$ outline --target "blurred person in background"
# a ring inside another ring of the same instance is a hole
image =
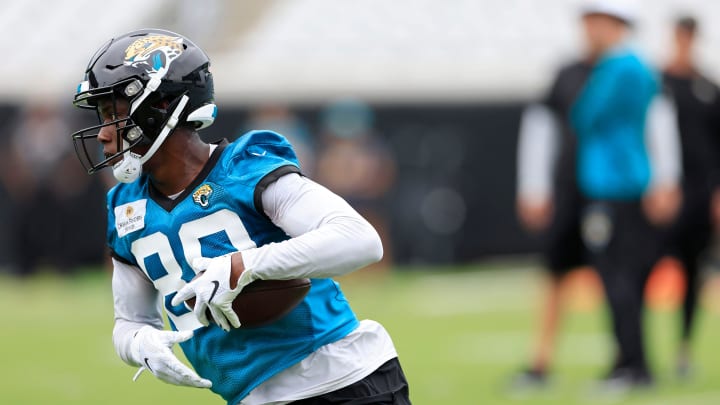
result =
[[[543,264],[549,275],[547,295],[539,317],[539,329],[534,351],[529,366],[512,380],[513,388],[521,388],[527,385],[545,385],[551,363],[563,307],[563,283],[569,271],[585,265],[583,244],[580,233],[581,202],[575,177],[576,142],[569,126],[569,111],[578,93],[586,81],[597,55],[589,52],[581,59],[568,64],[558,71],[548,92],[540,102],[532,104],[525,109],[522,116],[519,134],[517,162],[518,170],[516,206],[519,220],[526,230],[542,238]]]
[[[659,96],[660,85],[656,74],[627,44],[634,13],[624,2],[598,1],[585,4],[582,11],[584,33],[588,45],[599,57],[570,111],[571,126],[577,137],[577,183],[584,202],[582,217],[582,237],[588,252],[589,264],[595,268],[603,283],[610,310],[612,329],[617,351],[612,367],[602,380],[601,388],[615,392],[652,385],[654,381],[646,355],[643,329],[644,289],[651,270],[659,255],[660,241],[659,229],[672,221],[680,204],[681,194],[678,186],[679,166],[677,138],[672,121],[663,126],[648,120],[649,109],[671,109],[668,101]]]
[[[317,181],[323,184],[347,200],[376,228],[384,243],[384,258],[377,267],[387,267],[392,261],[392,249],[388,244],[391,238],[386,209],[386,194],[394,183],[396,174],[395,160],[389,147],[384,140],[374,129],[374,113],[367,104],[357,99],[343,98],[328,104],[321,113],[322,131],[318,148],[316,172]]]
[[[677,219],[669,231],[666,252],[680,261],[686,276],[686,286],[682,309],[680,345],[678,349],[676,371],[681,378],[689,373],[691,355],[690,346],[701,284],[699,263],[701,255],[709,246],[713,232],[711,202],[715,203],[715,223],[720,224],[720,175],[720,88],[700,71],[694,59],[694,47],[698,33],[698,21],[690,16],[680,16],[675,20],[673,52],[663,71],[663,81],[666,93],[673,99],[677,110],[677,120],[682,148],[683,175],[682,180],[683,203]]]

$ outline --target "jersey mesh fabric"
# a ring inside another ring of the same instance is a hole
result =
[[[203,328],[185,305],[173,307],[169,304],[176,291],[196,275],[189,264],[196,256],[214,257],[235,251],[286,240],[286,234],[255,209],[254,200],[255,188],[262,178],[280,167],[299,165],[290,144],[280,135],[267,131],[253,131],[214,153],[220,156],[210,161],[214,165],[203,171],[197,181],[169,205],[153,193],[146,176],[131,184],[119,184],[108,193],[108,243],[115,256],[141,268],[164,298],[165,308],[172,328],[178,330],[195,329],[194,337],[180,346],[198,374],[213,381],[212,389],[230,403],[237,403],[255,387],[275,374],[298,362],[321,346],[341,339],[357,327],[358,322],[337,283],[329,279],[313,279],[310,291],[303,301],[290,313],[278,321],[264,327],[235,329],[227,333],[215,325]],[[146,209],[143,227],[119,237],[114,208],[131,205],[144,199]],[[201,194],[204,198],[193,198]],[[203,221],[212,225],[206,227]]]

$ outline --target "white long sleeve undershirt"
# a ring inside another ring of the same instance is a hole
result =
[[[682,175],[682,150],[678,125],[676,107],[672,100],[667,95],[660,95],[655,98],[648,109],[646,131],[646,141],[652,169],[651,188],[660,186],[679,185]]]
[[[242,256],[246,271],[251,271],[260,279],[328,278],[345,274],[381,259],[383,253],[380,239],[374,228],[340,197],[318,184],[297,174],[290,174],[280,178],[269,186],[262,196],[264,210],[273,223],[285,231],[292,238],[283,242],[267,244],[258,248],[243,251]]]
[[[158,329],[163,329],[162,310],[158,292],[150,281],[139,268],[121,262],[112,258],[113,267],[112,286],[114,301],[115,320],[113,332],[113,342],[116,352],[123,361],[133,366],[140,366],[139,361],[131,357],[131,343],[136,332],[144,326],[150,325]]]
[[[559,125],[551,110],[547,106],[540,104],[534,104],[525,108],[522,114],[518,141],[517,164],[517,193],[520,198],[531,201],[540,201],[551,198],[553,186],[552,182],[554,161],[556,157],[560,135]]]

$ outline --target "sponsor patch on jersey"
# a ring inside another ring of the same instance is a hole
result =
[[[207,184],[203,184],[193,193],[192,197],[194,202],[204,208],[206,208],[209,204],[209,199],[213,192],[213,190],[211,186]]]
[[[130,233],[144,228],[145,224],[146,205],[147,201],[146,199],[142,199],[115,207],[114,211],[115,217],[115,225],[119,237],[123,237]]]

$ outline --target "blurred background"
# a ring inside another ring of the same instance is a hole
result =
[[[205,392],[173,389],[147,377],[131,385],[132,372],[111,352],[112,302],[106,269],[104,193],[112,183],[106,177],[85,175],[71,147],[70,132],[97,123],[95,115],[73,108],[70,102],[92,52],[110,37],[138,28],[159,27],[182,33],[206,51],[211,58],[219,113],[214,125],[201,133],[205,140],[235,139],[249,129],[273,129],[288,137],[298,152],[305,174],[343,196],[378,228],[385,242],[386,258],[366,276],[356,273],[343,282],[360,315],[381,320],[393,335],[410,380],[412,400],[419,404],[542,403],[588,403],[585,384],[601,373],[611,350],[599,285],[589,271],[567,281],[576,284],[556,365],[560,382],[548,391],[523,397],[504,391],[505,377],[523,366],[530,345],[542,280],[536,255],[542,241],[522,230],[515,213],[517,137],[523,108],[543,95],[555,71],[582,50],[578,0],[372,0],[350,1],[314,0],[129,0],[108,4],[89,0],[0,0],[0,48],[5,56],[0,66],[0,183],[0,307],[15,309],[3,311],[0,356],[8,365],[0,373],[0,403],[93,403],[118,397],[144,403],[194,403],[221,403]],[[696,350],[702,360],[695,379],[682,385],[661,373],[670,364],[676,335],[675,312],[684,288],[682,278],[668,263],[648,294],[653,358],[663,383],[653,392],[610,402],[709,404],[720,403],[720,368],[712,342],[720,338],[720,290],[713,274],[712,248],[704,261],[708,279],[703,295]],[[631,2],[639,11],[631,39],[648,61],[660,67],[669,58],[673,19],[680,13],[693,13],[702,24],[696,56],[707,76],[720,80],[720,3],[706,0],[646,0]]]

